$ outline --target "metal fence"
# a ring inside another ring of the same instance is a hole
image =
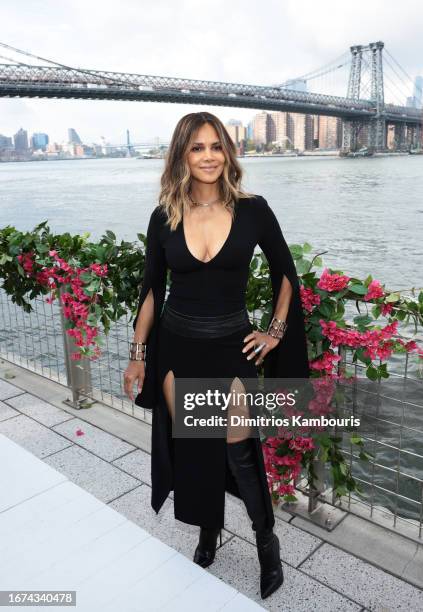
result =
[[[364,416],[367,426],[363,435],[366,449],[375,456],[368,462],[359,460],[357,449],[342,432],[334,432],[343,436],[342,451],[349,463],[352,474],[362,487],[366,495],[365,500],[353,493],[337,499],[332,489],[329,466],[316,459],[315,465],[318,478],[313,489],[308,485],[304,474],[295,483],[299,498],[299,502],[282,504],[282,508],[320,524],[330,531],[345,515],[341,510],[356,514],[403,534],[419,543],[423,543],[423,417],[422,372],[416,357],[405,353],[391,357],[389,364],[390,377],[379,382],[371,388],[354,386],[345,409],[351,414]],[[151,424],[151,411],[137,406],[127,398],[123,390],[123,373],[128,363],[128,343],[133,337],[132,323],[127,315],[113,325],[108,335],[102,334],[103,342],[101,356],[94,360],[73,361],[69,356],[76,349],[65,331],[62,313],[57,300],[50,305],[42,298],[32,299],[33,312],[27,313],[14,304],[4,290],[0,289],[0,356],[9,361],[65,386],[69,391],[68,404],[74,408],[88,408],[97,401]],[[343,348],[342,353],[342,364],[361,379],[365,379],[364,364],[352,363],[350,350]]]

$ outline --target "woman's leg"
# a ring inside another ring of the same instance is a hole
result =
[[[227,439],[227,456],[230,469],[237,483],[239,491],[244,502],[249,516],[252,522],[252,527],[256,534],[256,541],[259,561],[261,566],[260,587],[262,598],[266,598],[278,588],[283,582],[283,573],[280,558],[279,540],[273,532],[272,527],[268,527],[266,508],[263,489],[258,466],[255,444],[251,437],[246,437],[248,430],[243,428],[235,433],[233,429],[229,429]],[[231,413],[242,413],[247,414],[249,410],[245,401],[242,406],[236,405],[230,408]],[[234,384],[237,389],[241,389],[242,385],[238,378],[238,382]],[[242,402],[234,402],[239,405]]]
[[[163,392],[166,402],[169,414],[172,419],[173,423],[175,419],[175,385],[174,374],[172,370],[169,370],[166,375],[163,381]]]

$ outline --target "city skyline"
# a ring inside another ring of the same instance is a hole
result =
[[[278,83],[301,75],[332,60],[349,49],[350,44],[365,44],[371,40],[384,40],[392,53],[413,77],[423,74],[421,39],[418,20],[403,20],[399,18],[407,9],[412,13],[419,9],[419,2],[406,0],[398,7],[389,7],[379,0],[369,4],[359,0],[352,5],[326,0],[316,5],[311,2],[286,0],[281,7],[276,1],[266,0],[258,5],[235,0],[231,5],[231,19],[224,19],[224,3],[217,0],[206,19],[199,15],[193,0],[186,0],[175,5],[159,0],[152,6],[130,0],[123,0],[117,15],[114,6],[94,1],[71,0],[64,6],[46,0],[42,13],[30,0],[23,0],[17,8],[11,5],[0,8],[0,15],[5,28],[5,42],[66,64],[94,69],[120,70],[138,73],[260,84]],[[225,122],[232,118],[234,111],[230,108],[196,105],[98,101],[15,99],[2,99],[2,112],[0,116],[0,133],[7,134],[23,124],[29,132],[47,132],[55,142],[63,139],[62,126],[76,124],[87,141],[96,141],[104,134],[111,142],[119,142],[127,125],[137,140],[168,139],[180,117],[186,113],[205,109],[217,115]],[[247,109],[237,109],[236,116],[246,124],[252,112]],[[344,91],[347,85],[345,80],[327,85]],[[184,36],[175,38],[174,31],[184,31]],[[407,96],[414,96],[411,84]]]

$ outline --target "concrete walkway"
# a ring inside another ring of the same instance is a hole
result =
[[[38,577],[54,578],[54,587],[49,583],[42,588],[69,588],[60,573],[66,568],[66,575],[77,580],[77,598],[89,593],[105,594],[105,602],[115,598],[115,605],[106,606],[92,598],[90,612],[120,610],[178,610],[181,604],[185,610],[226,610],[263,608],[290,612],[367,610],[420,612],[423,608],[423,546],[349,513],[331,533],[299,518],[278,510],[275,530],[280,539],[285,581],[281,588],[264,602],[259,596],[259,567],[251,524],[241,501],[227,493],[222,547],[217,550],[215,562],[205,571],[190,561],[198,539],[198,527],[185,524],[174,519],[172,495],[168,498],[157,517],[150,505],[150,484],[149,425],[98,403],[87,410],[74,410],[62,402],[70,395],[64,387],[3,361],[0,375],[0,433],[39,459],[36,463],[54,468],[48,475],[58,481],[35,494],[17,502],[17,508],[32,504],[35,498],[52,499],[54,489],[64,491],[65,501],[54,516],[67,516],[70,523],[69,529],[56,531],[72,534],[65,541],[73,543],[79,532],[71,522],[80,506],[74,496],[81,500],[85,490],[92,505],[79,521],[96,530],[91,540],[81,538],[73,552],[60,557],[61,545],[52,546],[56,557],[45,555],[43,568],[37,567]],[[113,555],[130,558],[130,545],[141,552],[119,572],[114,564]],[[33,587],[22,580],[5,585],[4,565],[0,560],[0,589],[10,589],[14,585],[27,590]],[[6,509],[0,505],[0,553],[2,553],[2,520],[11,512],[10,499]],[[12,475],[14,467],[0,460],[1,480]],[[162,580],[153,566],[155,561],[170,570],[168,578]],[[90,515],[96,513],[109,527],[102,530],[102,522],[90,521]],[[140,596],[134,600],[123,584],[130,584]],[[181,584],[185,585],[174,600],[165,599]],[[228,586],[230,590],[218,600],[218,585]],[[48,572],[46,564],[50,557],[56,569]],[[8,548],[7,560],[20,558]],[[45,529],[45,519],[39,515],[39,522],[39,530]],[[19,469],[17,480],[27,480]],[[84,554],[84,563],[77,560],[82,550]],[[125,594],[125,600],[119,601],[121,592]],[[2,500],[5,489],[2,485],[0,495]],[[128,582],[119,583],[119,576]],[[241,602],[241,593],[248,598]],[[13,384],[4,380],[6,374]],[[37,536],[38,527],[31,530]]]
[[[74,483],[65,476],[0,433],[0,470],[2,493],[0,499],[0,590],[51,591],[74,591],[75,609],[79,612],[107,611],[168,610],[202,609],[231,611],[258,610],[262,608],[161,541]],[[57,606],[36,606],[44,610],[61,609]]]

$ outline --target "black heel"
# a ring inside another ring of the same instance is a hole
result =
[[[266,598],[279,588],[283,582],[284,578],[280,556],[280,546],[278,537],[274,534],[272,529],[267,529],[256,532],[256,539],[259,562],[261,567],[260,586],[262,600]]]
[[[200,532],[199,542],[195,551],[193,561],[202,567],[205,568],[213,563],[215,556],[217,542],[217,538],[220,532],[220,544],[221,542],[221,527],[213,528],[207,528],[201,527]]]

